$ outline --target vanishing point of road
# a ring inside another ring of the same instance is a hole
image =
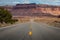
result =
[[[60,40],[60,29],[58,28],[51,27],[43,23],[30,22],[26,23],[24,23],[18,24],[14,26],[0,29],[0,40]],[[29,34],[30,31],[30,36]]]

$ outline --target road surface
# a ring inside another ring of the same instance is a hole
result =
[[[18,24],[16,26],[4,28],[2,29],[0,29],[0,40],[60,40],[60,29],[59,28],[49,27],[49,26],[42,23],[30,22],[26,23]],[[31,37],[28,33],[29,33],[30,30],[32,33]]]

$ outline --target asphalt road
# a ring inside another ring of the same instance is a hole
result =
[[[16,26],[4,28],[0,29],[0,40],[60,40],[60,29],[58,28],[51,27],[42,23],[30,22],[26,23],[18,24]],[[29,33],[30,30],[32,32],[32,36],[31,36],[27,33]]]

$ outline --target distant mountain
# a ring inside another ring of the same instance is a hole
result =
[[[11,12],[12,15],[15,16],[40,16],[38,17],[42,16],[55,17],[56,15],[60,15],[60,6],[56,6],[43,4],[18,4],[14,6],[1,6]]]

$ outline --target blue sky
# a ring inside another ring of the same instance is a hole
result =
[[[60,7],[60,0],[0,0],[0,5],[9,5],[7,4],[12,5],[19,3],[32,3],[43,4],[55,5],[59,5]]]

